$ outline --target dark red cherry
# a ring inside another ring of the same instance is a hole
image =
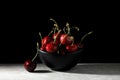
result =
[[[69,45],[73,43],[74,39],[74,37],[72,36],[67,35],[69,34],[62,34],[60,38],[60,41],[62,45]]]
[[[75,44],[71,44],[73,45],[68,45],[66,46],[66,50],[69,52],[73,52],[78,50],[78,46]]]
[[[51,37],[47,36],[45,36],[42,40],[42,45],[45,45],[51,41]]]
[[[31,61],[32,60],[26,60],[24,63],[24,68],[29,72],[33,72],[35,69],[37,65],[36,63]]]
[[[58,31],[57,33],[53,34],[53,39],[59,40],[61,35]]]
[[[46,51],[52,53],[56,51],[57,51],[58,47],[59,46],[55,44],[57,43],[54,43],[53,41],[49,43],[46,45]]]

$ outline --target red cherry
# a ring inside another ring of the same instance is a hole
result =
[[[70,36],[66,34],[62,34],[60,38],[60,40],[61,44],[65,45],[69,45],[73,43],[74,39],[74,37],[72,36]]]
[[[42,45],[40,49],[40,50],[45,51],[46,49],[45,48],[47,43],[48,43],[52,40],[51,37],[47,36],[45,36],[42,40],[41,46]]]
[[[45,46],[46,48],[46,44],[42,45],[40,48],[40,50],[45,51],[46,50]]]
[[[56,45],[57,47],[60,43],[60,41],[59,40],[55,40],[55,42],[53,41],[49,42]]]
[[[57,33],[53,34],[53,39],[59,40],[61,35],[60,33]]]
[[[46,47],[46,51],[52,53],[56,51],[57,51],[58,47],[54,42],[51,42],[47,44]]]
[[[42,45],[46,45],[48,43],[52,40],[51,37],[47,36],[45,36],[42,40]]]
[[[26,60],[24,64],[24,68],[29,72],[33,72],[35,69],[37,64],[36,63],[31,61],[32,60]]]
[[[75,44],[71,44],[73,45],[68,45],[66,46],[66,50],[69,52],[73,52],[78,50],[78,46]]]
[[[45,46],[42,46],[40,49],[40,50],[45,51],[45,49],[46,51]]]

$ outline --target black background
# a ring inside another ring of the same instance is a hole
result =
[[[41,32],[43,37],[49,33],[53,26],[53,23],[49,21],[50,17],[51,17],[56,20],[61,28],[64,27],[66,22],[69,22],[71,26],[76,26],[80,28],[80,31],[76,33],[77,32],[73,31],[73,35],[75,36],[76,40],[78,40],[82,37],[81,36],[88,32],[92,30],[94,33],[88,37],[84,40],[85,48],[85,50],[83,54],[81,55],[80,62],[120,62],[120,58],[117,53],[112,54],[108,52],[107,51],[105,48],[103,49],[98,48],[97,39],[95,38],[99,37],[97,35],[97,29],[100,24],[98,24],[99,20],[99,15],[96,15],[96,13],[92,13],[92,11],[85,12],[87,13],[85,14],[78,14],[74,13],[73,15],[67,14],[56,14],[54,10],[54,14],[48,11],[49,12],[39,11],[39,12],[33,9],[34,10],[26,9],[28,8],[22,9],[17,9],[13,8],[15,9],[11,9],[5,10],[3,11],[1,17],[2,22],[1,27],[1,48],[0,59],[0,63],[22,63],[27,59],[32,59],[34,56],[36,52],[36,42],[40,40],[39,37],[38,32]],[[37,58],[38,62],[41,62],[38,56]],[[101,43],[100,41],[99,45]],[[105,52],[103,51],[106,50]],[[101,23],[102,25],[102,22]]]

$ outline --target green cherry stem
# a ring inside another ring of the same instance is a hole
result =
[[[81,39],[80,43],[82,43],[85,38],[89,35],[93,33],[93,31],[89,31],[91,32],[86,33]]]
[[[42,35],[41,35],[41,32],[39,32],[39,35],[41,40],[41,45],[42,45]],[[36,47],[39,48],[39,47]],[[37,46],[38,46],[38,45]]]
[[[54,22],[56,24],[58,23],[52,18],[49,19]]]
[[[38,51],[32,60],[32,63],[34,61],[38,54]]]
[[[77,31],[81,30],[77,27],[72,27],[69,29],[76,29]]]
[[[74,43],[74,40],[71,45],[72,47]]]
[[[56,41],[56,39],[62,30],[60,29],[57,34],[56,37],[55,39],[54,37],[54,44]],[[61,44],[60,42],[59,46],[59,48]],[[59,55],[59,50],[57,52]]]
[[[33,56],[32,62],[35,60],[38,55],[39,43],[37,41],[37,52],[34,57]]]
[[[40,31],[39,34],[40,38],[42,41],[42,36]]]
[[[63,31],[66,35],[66,33],[65,28],[64,26]]]
[[[66,26],[68,31],[67,34],[70,35],[70,27],[68,22],[67,21]]]
[[[54,29],[55,28],[53,28],[48,35],[49,36],[53,33]]]
[[[54,39],[54,44],[56,41],[56,39],[57,38],[61,31],[62,30],[59,30],[56,36],[57,37],[55,38]],[[55,35],[55,30],[54,33]]]
[[[59,27],[57,22],[52,18],[49,19],[55,23],[54,25],[56,28],[56,30],[59,30]]]

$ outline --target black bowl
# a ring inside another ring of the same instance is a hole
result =
[[[58,71],[65,71],[69,70],[77,64],[80,59],[80,56],[83,51],[83,49],[79,49],[78,51],[71,53],[67,53],[64,55],[60,55],[56,53],[57,54],[51,53],[49,53],[44,51],[38,50],[39,57],[42,62],[43,63],[48,67],[53,70]]]

